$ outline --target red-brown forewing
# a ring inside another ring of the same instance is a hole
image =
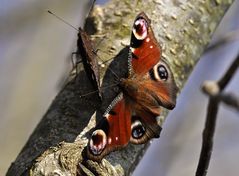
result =
[[[130,49],[132,53],[132,70],[134,74],[139,75],[143,75],[147,73],[160,59],[161,54],[161,50],[160,46],[155,37],[153,31],[151,27],[151,22],[144,12],[141,12],[136,18],[134,22],[131,37]]]

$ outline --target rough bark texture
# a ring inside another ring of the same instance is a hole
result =
[[[58,95],[18,156],[16,160],[9,169],[7,175],[41,175],[53,174],[66,175],[75,175],[84,173],[87,175],[129,175],[136,166],[148,145],[139,145],[141,146],[129,145],[125,150],[114,152],[108,156],[99,164],[95,162],[83,159],[82,154],[84,155],[83,149],[88,140],[83,137],[88,135],[83,130],[87,125],[95,111],[99,107],[102,112],[112,99],[118,90],[114,88],[110,88],[103,90],[103,96],[104,100],[102,106],[100,106],[100,101],[96,99],[94,94],[83,98],[79,96],[93,89],[83,71],[79,73],[76,79],[71,81]],[[163,51],[162,55],[170,64],[176,79],[177,85],[181,88],[210,40],[211,36],[221,19],[232,2],[232,0],[205,0],[189,1],[183,0],[163,1],[159,0],[139,1],[113,0],[103,7],[96,7],[92,15],[92,17],[95,27],[91,32],[97,32],[95,37],[105,35],[107,38],[96,47],[111,54],[105,54],[99,51],[100,58],[106,60],[115,55],[126,45],[129,44],[132,23],[135,17],[139,12],[144,11],[152,20],[152,25],[156,36],[162,45]],[[127,58],[127,46],[111,65],[118,74],[122,76],[126,73],[127,67],[124,65]],[[110,85],[113,80],[112,75],[108,72],[103,82],[103,85]],[[88,129],[94,126],[93,120],[88,127]],[[165,116],[161,118],[160,124],[164,122]],[[77,137],[80,132],[82,134]]]

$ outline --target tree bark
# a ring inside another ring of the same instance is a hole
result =
[[[104,100],[100,107],[100,100],[96,99],[94,94],[82,98],[80,95],[94,90],[83,71],[78,74],[77,78],[70,81],[57,96],[40,122],[32,134],[24,147],[16,159],[9,168],[7,175],[46,175],[50,174],[69,175],[79,175],[83,173],[87,175],[129,175],[134,169],[147,148],[148,144],[136,146],[137,145],[129,145],[126,149],[112,153],[103,160],[102,163],[98,163],[84,159],[84,152],[82,153],[84,147],[87,143],[88,130],[94,126],[94,120],[89,121],[96,109],[103,111],[114,97],[118,90],[110,88],[103,90],[103,96]],[[214,31],[228,8],[231,4],[233,0],[206,0],[188,1],[184,0],[178,1],[162,1],[158,0],[140,1],[113,0],[102,7],[95,7],[90,20],[94,26],[93,33],[96,40],[104,34],[106,39],[97,46],[100,50],[98,53],[100,58],[106,60],[115,55],[125,46],[129,44],[132,23],[135,17],[139,12],[143,11],[149,16],[152,21],[153,30],[161,45],[163,50],[162,57],[168,61],[174,74],[177,85],[181,89],[186,80],[199,58],[205,48],[208,44]],[[120,77],[126,73],[127,65],[126,61],[128,48],[126,47],[116,57],[111,65]],[[110,85],[113,80],[109,72],[107,72],[103,82],[103,86]],[[166,116],[166,112],[159,122],[162,126]],[[102,52],[106,50],[109,54]],[[88,32],[91,29],[86,28]]]

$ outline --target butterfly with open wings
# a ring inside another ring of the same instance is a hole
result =
[[[167,63],[161,59],[161,48],[155,37],[151,27],[151,22],[144,12],[141,12],[136,18],[134,22],[131,37],[129,56],[128,61],[129,73],[127,78],[121,78],[119,82],[119,86],[122,91],[118,95],[109,106],[104,114],[104,118],[100,122],[95,128],[92,134],[86,149],[87,155],[88,158],[99,162],[103,157],[112,151],[125,147],[130,142],[136,144],[141,144],[146,142],[153,138],[158,138],[160,133],[161,129],[157,122],[157,119],[160,115],[162,106],[168,109],[174,109],[176,102],[176,96],[177,88],[171,71]]]

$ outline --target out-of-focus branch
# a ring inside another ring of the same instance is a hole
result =
[[[198,167],[196,172],[196,176],[206,176],[210,160],[213,146],[213,138],[216,124],[216,120],[218,109],[219,102],[217,98],[213,97],[211,98],[210,98],[207,110],[207,116],[205,126],[203,133],[203,140],[200,157]]]
[[[203,85],[202,90],[208,95],[212,97],[216,97],[219,101],[221,101],[226,104],[236,109],[237,110],[239,110],[239,97],[233,93],[228,93],[220,92],[220,89],[218,84],[216,83],[218,82],[210,81],[205,81]]]
[[[92,90],[92,86],[88,84],[87,78],[82,71],[78,76],[75,81],[70,82],[58,95],[22,150],[16,160],[11,166],[8,171],[8,176],[24,175],[28,175],[30,170],[32,175],[43,174],[57,174],[62,175],[67,174],[76,175],[80,171],[89,176],[92,173],[96,175],[128,175],[133,171],[146,149],[148,145],[129,145],[126,149],[112,153],[99,163],[88,160],[84,157],[84,147],[87,143],[87,139],[81,138],[88,135],[85,133],[94,126],[94,122],[88,125],[90,118],[99,105],[99,101],[95,99],[94,95],[85,98],[81,98],[82,93],[86,93]],[[217,1],[212,0],[180,1],[180,3],[173,1],[159,1],[155,0],[143,1],[112,0],[103,7],[98,7],[92,12],[91,23],[88,27],[94,24],[95,37],[104,35],[109,36],[99,45],[99,49],[103,51],[108,51],[109,55],[101,53],[100,58],[107,60],[118,53],[125,45],[129,44],[132,23],[135,17],[139,12],[143,11],[150,17],[155,35],[162,46],[162,57],[167,60],[171,67],[175,77],[178,86],[182,88],[194,66],[197,62],[204,49],[208,44],[213,33],[221,19],[232,2],[231,0]],[[115,67],[114,72],[121,74],[127,67],[127,63],[121,63],[128,55],[125,47],[117,57],[119,59],[113,64]],[[106,108],[115,95],[113,88],[102,93],[105,97],[101,109]],[[162,116],[159,120],[161,126],[164,121],[166,116]],[[106,80],[111,78],[107,74],[104,79],[106,84],[111,84]],[[79,162],[90,171],[88,175],[86,169],[78,164]],[[87,125],[89,129],[84,130]],[[53,148],[46,150],[53,145]],[[64,143],[59,143],[63,141],[67,141]],[[82,134],[77,137],[80,132]],[[35,161],[38,156],[39,158]]]
[[[231,102],[227,104],[235,104],[234,99],[238,104],[238,98],[236,101],[234,98],[232,102],[225,93],[224,95],[222,92],[232,78],[234,74],[238,68],[239,64],[239,53],[238,55],[224,75],[218,82],[208,81],[207,81],[203,84],[202,89],[204,92],[210,96],[207,111],[207,113],[205,125],[203,133],[203,139],[200,157],[196,173],[196,176],[206,176],[213,148],[213,139],[216,126],[217,115],[219,106],[219,104],[221,100],[229,102]]]
[[[227,105],[232,107],[236,109],[238,112],[239,110],[239,97],[236,95],[232,93],[222,93],[218,95],[218,96],[220,100],[221,101]]]
[[[237,70],[239,66],[239,53],[236,58],[231,65],[227,71],[222,78],[218,81],[218,85],[221,91],[227,86],[230,81]]]
[[[234,41],[238,41],[239,39],[239,29],[232,31],[227,33],[213,43],[208,46],[205,50],[205,52],[208,52],[220,47],[221,46],[222,46],[230,42]]]

